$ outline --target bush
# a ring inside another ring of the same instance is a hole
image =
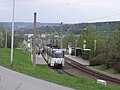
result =
[[[82,58],[86,60],[89,60],[90,58],[90,51],[83,51],[83,53]]]
[[[118,61],[114,67],[114,69],[118,71],[120,74],[120,60],[119,63]]]
[[[98,55],[97,56],[90,59],[90,64],[91,66],[95,66],[103,64],[105,60],[105,54],[103,53]]]
[[[118,60],[114,59],[111,59],[107,60],[106,64],[107,68],[114,68],[118,62]]]

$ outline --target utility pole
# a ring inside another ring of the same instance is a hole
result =
[[[63,46],[63,39],[62,35],[63,27],[63,22],[61,22],[61,50]]]
[[[34,14],[34,30],[33,43],[33,66],[36,66],[36,11]]]
[[[6,37],[5,44],[5,48],[7,48],[7,28],[6,30]]]
[[[96,40],[94,40],[94,53],[96,50]]]
[[[14,20],[15,8],[15,0],[13,0],[13,12],[12,25],[12,32],[11,36],[12,34],[11,39],[11,51],[10,64],[12,68],[13,55],[13,48],[14,36]]]
[[[33,62],[33,58],[32,49],[32,36],[30,40],[30,41],[31,53],[31,59]]]

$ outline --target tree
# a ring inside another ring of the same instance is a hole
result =
[[[120,64],[120,29],[119,29],[115,31],[114,31],[111,37],[109,38],[108,51],[107,59],[106,64],[108,68],[114,68],[120,72],[120,68],[118,64]]]
[[[2,47],[3,48],[5,44],[5,30],[2,28],[0,28],[0,47]]]
[[[68,48],[68,43],[71,42],[72,42],[73,45],[75,45],[75,35],[73,33],[70,33],[66,34],[66,36],[63,36],[63,46],[64,48]]]
[[[0,30],[0,47],[3,47],[3,34]]]
[[[97,64],[102,64],[102,63],[104,59],[103,59],[101,63],[101,61],[97,61],[95,60],[99,60],[100,56],[101,58],[103,54],[104,56],[105,50],[105,45],[104,41],[105,43],[106,33],[100,30],[97,30],[95,26],[91,26],[91,25],[87,27],[80,35],[79,39],[77,40],[77,44],[79,45],[76,45],[82,48],[83,48],[83,44],[86,44],[86,48],[89,49],[91,49],[91,51],[89,55],[88,56],[86,55],[84,56],[88,58],[89,57],[90,57],[90,61],[96,65]],[[95,41],[96,39],[96,46],[95,44],[94,40]],[[84,42],[85,41],[87,42]]]

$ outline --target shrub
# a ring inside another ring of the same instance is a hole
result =
[[[100,65],[104,63],[105,59],[105,53],[102,53],[98,55],[97,56],[90,59],[90,65],[93,66]]]
[[[118,60],[116,59],[111,59],[107,60],[106,64],[107,68],[114,68],[118,62]]]
[[[82,57],[83,59],[88,60],[90,59],[90,53],[92,52],[88,51],[83,51],[82,55],[83,53]]]
[[[114,69],[118,71],[119,73],[120,71],[120,60],[119,63],[118,61],[114,67]]]

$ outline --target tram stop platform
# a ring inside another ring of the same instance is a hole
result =
[[[40,64],[45,65],[47,64],[45,60],[44,59],[41,54],[39,55],[36,54],[36,64]],[[33,60],[32,61],[33,63]]]
[[[83,65],[88,66],[90,65],[88,60],[85,60],[79,57],[74,56],[70,55],[65,55],[65,57],[70,59],[74,61]]]

